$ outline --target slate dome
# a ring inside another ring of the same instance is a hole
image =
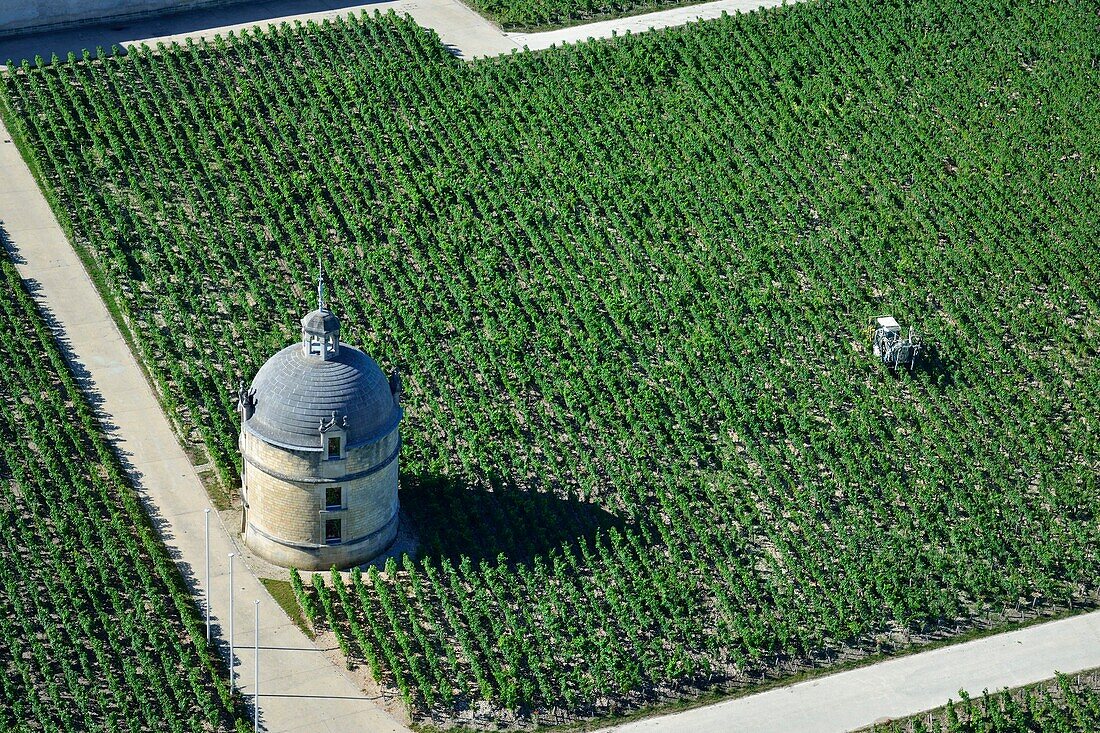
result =
[[[357,348],[341,342],[337,354],[323,360],[305,353],[301,344],[288,346],[270,358],[259,370],[252,384],[255,394],[254,412],[246,422],[247,428],[266,441],[282,447],[309,450],[321,450],[319,424],[335,417],[338,425],[346,418],[347,444],[349,448],[368,443],[387,435],[399,422],[402,411],[391,391],[388,380],[376,362]]]

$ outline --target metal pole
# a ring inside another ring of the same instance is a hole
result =
[[[235,692],[235,673],[234,650],[234,622],[233,618],[234,612],[234,606],[233,602],[234,592],[234,585],[233,574],[235,553],[228,553],[229,565],[229,631],[229,672],[231,692]]]
[[[254,730],[258,732],[259,728],[258,720],[259,714],[259,706],[258,702],[260,686],[259,665],[259,600],[255,600],[254,604],[255,612],[254,668],[255,678],[254,711]]]
[[[208,507],[205,511],[206,569],[205,602],[206,630],[206,638],[209,643],[211,637],[210,630],[210,563],[209,540],[209,526],[210,510]]]

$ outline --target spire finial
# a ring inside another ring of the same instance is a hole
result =
[[[318,288],[317,292],[318,296],[318,310],[324,310],[324,296],[323,273],[320,249],[318,252]]]

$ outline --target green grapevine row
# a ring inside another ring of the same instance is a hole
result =
[[[663,10],[696,3],[702,0],[467,0],[468,4],[479,13],[488,17],[507,31],[531,31],[594,22],[600,20]]]
[[[961,690],[959,702],[950,701],[944,709],[908,720],[875,727],[880,733],[1014,733],[1021,731],[1040,733],[1089,733],[1100,729],[1100,695],[1096,687],[1097,679],[1091,674],[1083,680],[1060,674],[1055,680],[1019,690],[1006,690],[996,693],[984,692],[980,698],[975,698]]]
[[[5,356],[0,378],[0,575],[0,729],[7,731],[55,730],[64,731],[204,731],[233,729],[234,704],[213,650],[208,647],[199,616],[175,566],[163,547],[72,377],[46,325],[5,252],[0,264],[4,295],[0,300],[0,350]]]
[[[750,682],[766,671],[822,662],[1096,600],[1100,369],[1097,363],[1100,77],[1095,73],[1100,37],[1090,3],[829,0],[630,37],[466,64],[450,56],[431,33],[391,15],[292,25],[121,56],[23,64],[3,81],[12,126],[44,172],[62,215],[136,332],[140,353],[178,420],[202,439],[227,483],[239,472],[230,388],[296,335],[321,248],[347,339],[407,376],[401,502],[420,541],[418,559],[354,577],[298,579],[296,591],[313,623],[334,629],[341,647],[424,717],[471,714],[483,702],[542,719],[607,711]],[[920,328],[931,348],[921,370],[892,377],[873,363],[864,332],[868,317],[888,312]]]

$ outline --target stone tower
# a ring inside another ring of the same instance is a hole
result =
[[[249,390],[240,385],[237,405],[241,415],[242,495],[245,508],[245,544],[258,555],[278,565],[309,570],[350,567],[366,562],[387,548],[396,537],[398,525],[398,465],[401,380],[395,371],[388,381],[377,363],[363,352],[340,341],[340,321],[324,304],[323,280],[318,275],[318,308],[302,318],[301,341],[276,353],[259,370]]]

